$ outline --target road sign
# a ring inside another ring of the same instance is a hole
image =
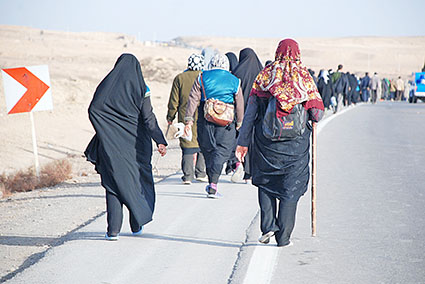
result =
[[[25,67],[2,69],[2,74],[4,86],[4,92],[6,100],[7,113],[9,114],[29,112],[32,132],[33,148],[35,163],[35,168],[36,176],[39,177],[40,173],[36,138],[33,111],[49,110],[53,109],[52,98],[50,88],[50,79],[47,65],[37,66]]]
[[[25,67],[2,69],[2,74],[4,85],[4,90],[6,101],[7,113],[10,114],[36,111],[49,110],[53,109],[52,98],[50,88],[50,81],[48,69],[48,66],[45,65],[41,66],[37,66]]]

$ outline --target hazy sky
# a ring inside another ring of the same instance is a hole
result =
[[[136,35],[140,40],[166,40],[185,35],[205,35],[247,37],[334,37],[357,36],[425,36],[425,0],[324,0],[320,1],[304,0],[281,1],[275,0],[240,0],[236,1],[228,0],[184,0],[180,1],[164,0],[70,0],[66,1],[54,0],[0,0],[0,24],[28,26],[43,29],[73,31],[93,31],[116,32]]]

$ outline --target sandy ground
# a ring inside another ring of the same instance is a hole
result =
[[[200,52],[201,47],[211,46],[222,52],[232,51],[239,55],[239,50],[245,47],[252,47],[258,54],[262,62],[273,58],[278,39],[220,38],[178,38],[176,42],[181,45],[143,43],[130,36],[120,34],[102,33],[70,33],[9,26],[0,26],[0,68],[40,65],[49,65],[54,110],[50,111],[36,112],[34,116],[41,164],[70,155],[81,155],[94,132],[87,118],[87,108],[97,85],[112,68],[119,55],[126,52],[135,54],[140,60],[145,79],[152,91],[153,106],[161,127],[165,129],[166,107],[173,77],[186,68],[187,57],[193,52]],[[425,37],[385,38],[361,38],[317,39],[297,39],[300,44],[304,63],[318,73],[320,68],[335,68],[339,63],[343,63],[346,71],[361,73],[365,71],[372,72],[376,71],[383,76],[396,77],[401,74],[406,79],[412,72],[420,70],[424,63]],[[1,86],[0,91],[0,141],[0,172],[10,172],[31,166],[33,162],[30,122],[28,113],[7,115],[3,90]],[[82,169],[77,175],[82,175]]]
[[[43,255],[50,247],[59,245],[66,240],[66,235],[103,213],[105,208],[102,190],[98,188],[99,178],[95,173],[92,165],[83,159],[83,152],[94,133],[87,115],[87,108],[97,85],[111,69],[121,53],[133,53],[141,62],[145,78],[152,91],[152,102],[160,125],[165,131],[168,96],[174,76],[185,69],[187,57],[194,52],[200,52],[201,47],[211,46],[222,52],[232,51],[238,54],[241,48],[250,47],[256,50],[262,62],[273,58],[278,39],[220,38],[178,38],[177,44],[140,43],[133,37],[121,34],[101,33],[69,33],[0,25],[0,68],[42,65],[49,65],[54,110],[34,113],[39,154],[41,164],[60,158],[67,158],[73,163],[73,178],[56,187],[0,198],[0,282],[23,270]],[[322,68],[334,68],[340,63],[344,64],[346,71],[361,73],[368,71],[394,78],[400,75],[407,79],[413,72],[420,70],[424,63],[425,37],[391,38],[367,38],[317,39],[298,39],[304,63],[317,72]],[[0,173],[9,173],[32,166],[33,160],[29,114],[7,115],[3,90],[0,86],[0,164]],[[159,159],[155,152],[152,162],[159,169],[154,172],[156,182],[180,169],[180,151],[176,140],[172,140],[166,158]]]

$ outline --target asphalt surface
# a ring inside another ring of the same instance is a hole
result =
[[[425,283],[425,104],[411,104],[396,102],[388,102],[375,105],[364,105],[351,109],[328,123],[321,131],[318,137],[317,237],[311,239],[308,226],[309,220],[307,214],[299,214],[293,236],[295,245],[281,253],[271,283]],[[309,196],[305,196],[300,202],[299,213],[309,212]]]
[[[294,246],[286,248],[260,245],[256,240],[259,235],[257,193],[253,185],[229,183],[229,176],[223,176],[218,186],[223,195],[223,199],[213,200],[205,197],[204,183],[194,183],[190,186],[182,185],[178,175],[174,175],[157,184],[157,204],[153,222],[147,225],[142,236],[131,236],[126,215],[120,240],[116,242],[105,241],[106,215],[101,216],[83,228],[70,234],[63,244],[48,251],[46,257],[5,283],[255,283],[425,283],[425,213],[425,104],[412,105],[394,102],[358,106],[336,116],[318,134],[318,212],[317,237],[310,237],[310,191],[300,200],[293,238]],[[246,275],[256,275],[260,280],[249,279]],[[262,265],[266,267],[259,272],[251,272]],[[255,261],[259,251],[264,253]]]

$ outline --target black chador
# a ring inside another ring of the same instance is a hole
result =
[[[96,171],[100,174],[102,186],[106,189],[108,236],[117,236],[122,226],[122,206],[125,205],[129,209],[131,230],[135,232],[139,231],[143,225],[151,221],[155,203],[155,195],[151,164],[152,150],[152,139],[158,144],[167,145],[153,112],[149,95],[149,89],[145,84],[140,65],[136,57],[130,54],[123,54],[118,59],[113,69],[102,81],[97,88],[89,108],[89,118],[96,132],[85,152],[86,158],[95,165]]]

